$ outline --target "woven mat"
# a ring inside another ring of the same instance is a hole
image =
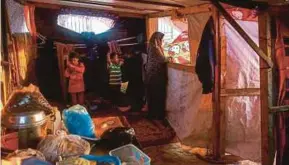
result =
[[[147,119],[143,118],[138,118],[138,119],[131,117],[127,118],[127,119],[132,128],[135,130],[137,140],[143,148],[150,146],[153,146],[166,144],[174,142],[178,142],[178,140],[174,131],[168,124],[164,123],[160,124],[156,124],[153,122]]]

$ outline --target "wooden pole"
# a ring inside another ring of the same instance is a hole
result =
[[[260,61],[260,90],[261,112],[261,155],[262,165],[271,165],[273,161],[272,154],[270,154],[269,135],[269,107],[271,107],[273,102],[272,91],[272,69],[266,69],[266,62],[261,60]],[[266,12],[267,13],[262,13],[258,16],[259,30],[259,44],[261,49],[269,55],[266,57],[270,59],[272,53],[271,52],[271,40],[270,25],[271,27],[269,14]]]
[[[231,16],[222,6],[220,3],[214,0],[211,0],[211,1],[217,8],[222,14],[227,21],[232,25],[239,34],[251,47],[265,62],[263,67],[267,67],[266,64],[271,68],[273,67],[273,62],[271,60],[262,49],[260,49],[257,45],[249,36],[240,26]]]
[[[222,144],[221,139],[221,106],[220,102],[221,84],[221,58],[220,33],[219,13],[215,7],[213,10],[213,14],[215,34],[215,48],[216,52],[215,53],[216,57],[215,74],[214,88],[213,99],[214,110],[213,113],[213,126],[214,130],[213,141],[213,159],[218,160],[220,160],[224,153],[222,153],[222,148],[224,148],[220,145]]]

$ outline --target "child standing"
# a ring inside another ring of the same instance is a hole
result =
[[[75,105],[77,104],[84,105],[84,91],[85,91],[83,75],[85,70],[85,67],[83,63],[79,62],[79,56],[77,53],[73,52],[69,54],[69,59],[67,62],[67,67],[65,71],[65,76],[70,79],[69,80],[68,91],[71,94],[72,104]]]
[[[122,76],[121,65],[124,63],[119,60],[118,54],[114,53],[110,53],[110,57],[108,66],[109,72],[109,82],[110,98],[113,104],[117,106],[119,110],[123,111],[123,112],[128,110],[130,108],[126,106],[125,99],[125,98],[121,92]]]
[[[119,104],[120,94],[121,85],[122,81],[121,64],[121,63],[118,57],[118,54],[114,53],[111,53],[110,56],[109,65],[108,63],[109,75],[109,82],[110,98],[113,104],[117,105]]]

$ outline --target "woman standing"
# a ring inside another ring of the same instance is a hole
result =
[[[166,97],[167,75],[167,65],[166,67],[167,60],[164,55],[162,47],[162,40],[164,36],[164,34],[160,32],[155,32],[150,39],[148,49],[148,57],[146,67],[146,73],[145,80],[147,91],[148,116],[150,119],[163,120],[165,117]]]

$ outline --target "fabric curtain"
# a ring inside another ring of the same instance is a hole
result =
[[[2,18],[3,18],[2,22],[3,34],[1,35],[4,35],[3,39],[5,39],[1,42],[5,43],[2,54],[1,55],[5,58],[1,59],[1,63],[3,70],[3,72],[1,76],[1,80],[3,84],[4,97],[7,99],[10,94],[16,87],[20,85],[19,79],[18,68],[17,56],[14,38],[12,36],[11,28],[10,23],[7,5],[8,2],[5,3],[5,1],[1,1],[1,5],[3,6],[2,10],[3,14]]]
[[[25,5],[24,8],[24,13],[26,24],[27,27],[33,39],[33,42],[36,43],[37,31],[36,32],[35,17],[34,15],[35,11],[35,6],[31,5]]]
[[[16,46],[18,56],[19,60],[20,78],[21,84],[26,85],[31,84],[29,83],[37,84],[37,81],[35,71],[35,62],[37,55],[37,35],[35,21],[34,14],[35,10],[35,6],[31,5],[24,5],[26,6],[22,6],[22,7],[24,11],[25,22],[30,34],[25,33],[15,34]]]
[[[68,44],[56,43],[57,52],[58,64],[60,76],[60,82],[62,90],[62,94],[65,101],[67,101],[67,90],[66,79],[64,75],[66,66],[66,60],[68,60],[68,55],[69,57],[70,52],[74,51],[74,49],[73,45]]]
[[[205,26],[209,19],[211,15],[211,13],[207,12],[209,13],[205,13],[193,14],[187,16],[188,24],[188,32],[190,44],[191,62],[191,63],[194,67],[196,64],[197,53],[202,36]]]
[[[13,36],[15,40],[15,43],[17,55],[17,59],[19,67],[18,66],[19,80],[21,85],[28,85],[31,83],[36,83],[35,68],[35,59],[36,57],[35,44],[31,35],[27,33],[22,33],[18,34],[14,34]]]
[[[288,36],[285,34],[289,32],[289,29],[284,26],[281,21],[278,20],[276,23],[277,23],[277,36],[275,46],[276,55],[275,59],[279,72],[279,92],[278,105],[286,104],[284,102],[284,100],[286,91],[285,84],[286,79],[288,79],[289,77],[288,62],[289,64],[289,56],[287,56],[285,50],[284,37],[289,37],[289,34]]]
[[[276,22],[277,36],[275,44],[275,61],[278,68],[279,74],[279,88],[278,105],[288,105],[289,103],[288,98],[286,98],[286,94],[289,89],[288,81],[289,79],[289,69],[288,71],[289,65],[289,55],[285,50],[285,46],[284,39],[285,37],[289,38],[289,28],[285,26],[282,22],[282,20],[277,20]],[[285,160],[283,159],[289,156],[285,154],[286,149],[287,151],[288,149],[288,143],[287,145],[288,141],[287,142],[288,137],[286,134],[286,120],[288,120],[288,112],[281,112],[276,114],[275,133],[276,139],[276,144],[277,154],[276,163],[282,165],[286,163],[282,161]]]
[[[146,30],[147,40],[148,42],[150,38],[154,32],[158,31],[158,18],[148,18],[146,24]]]

